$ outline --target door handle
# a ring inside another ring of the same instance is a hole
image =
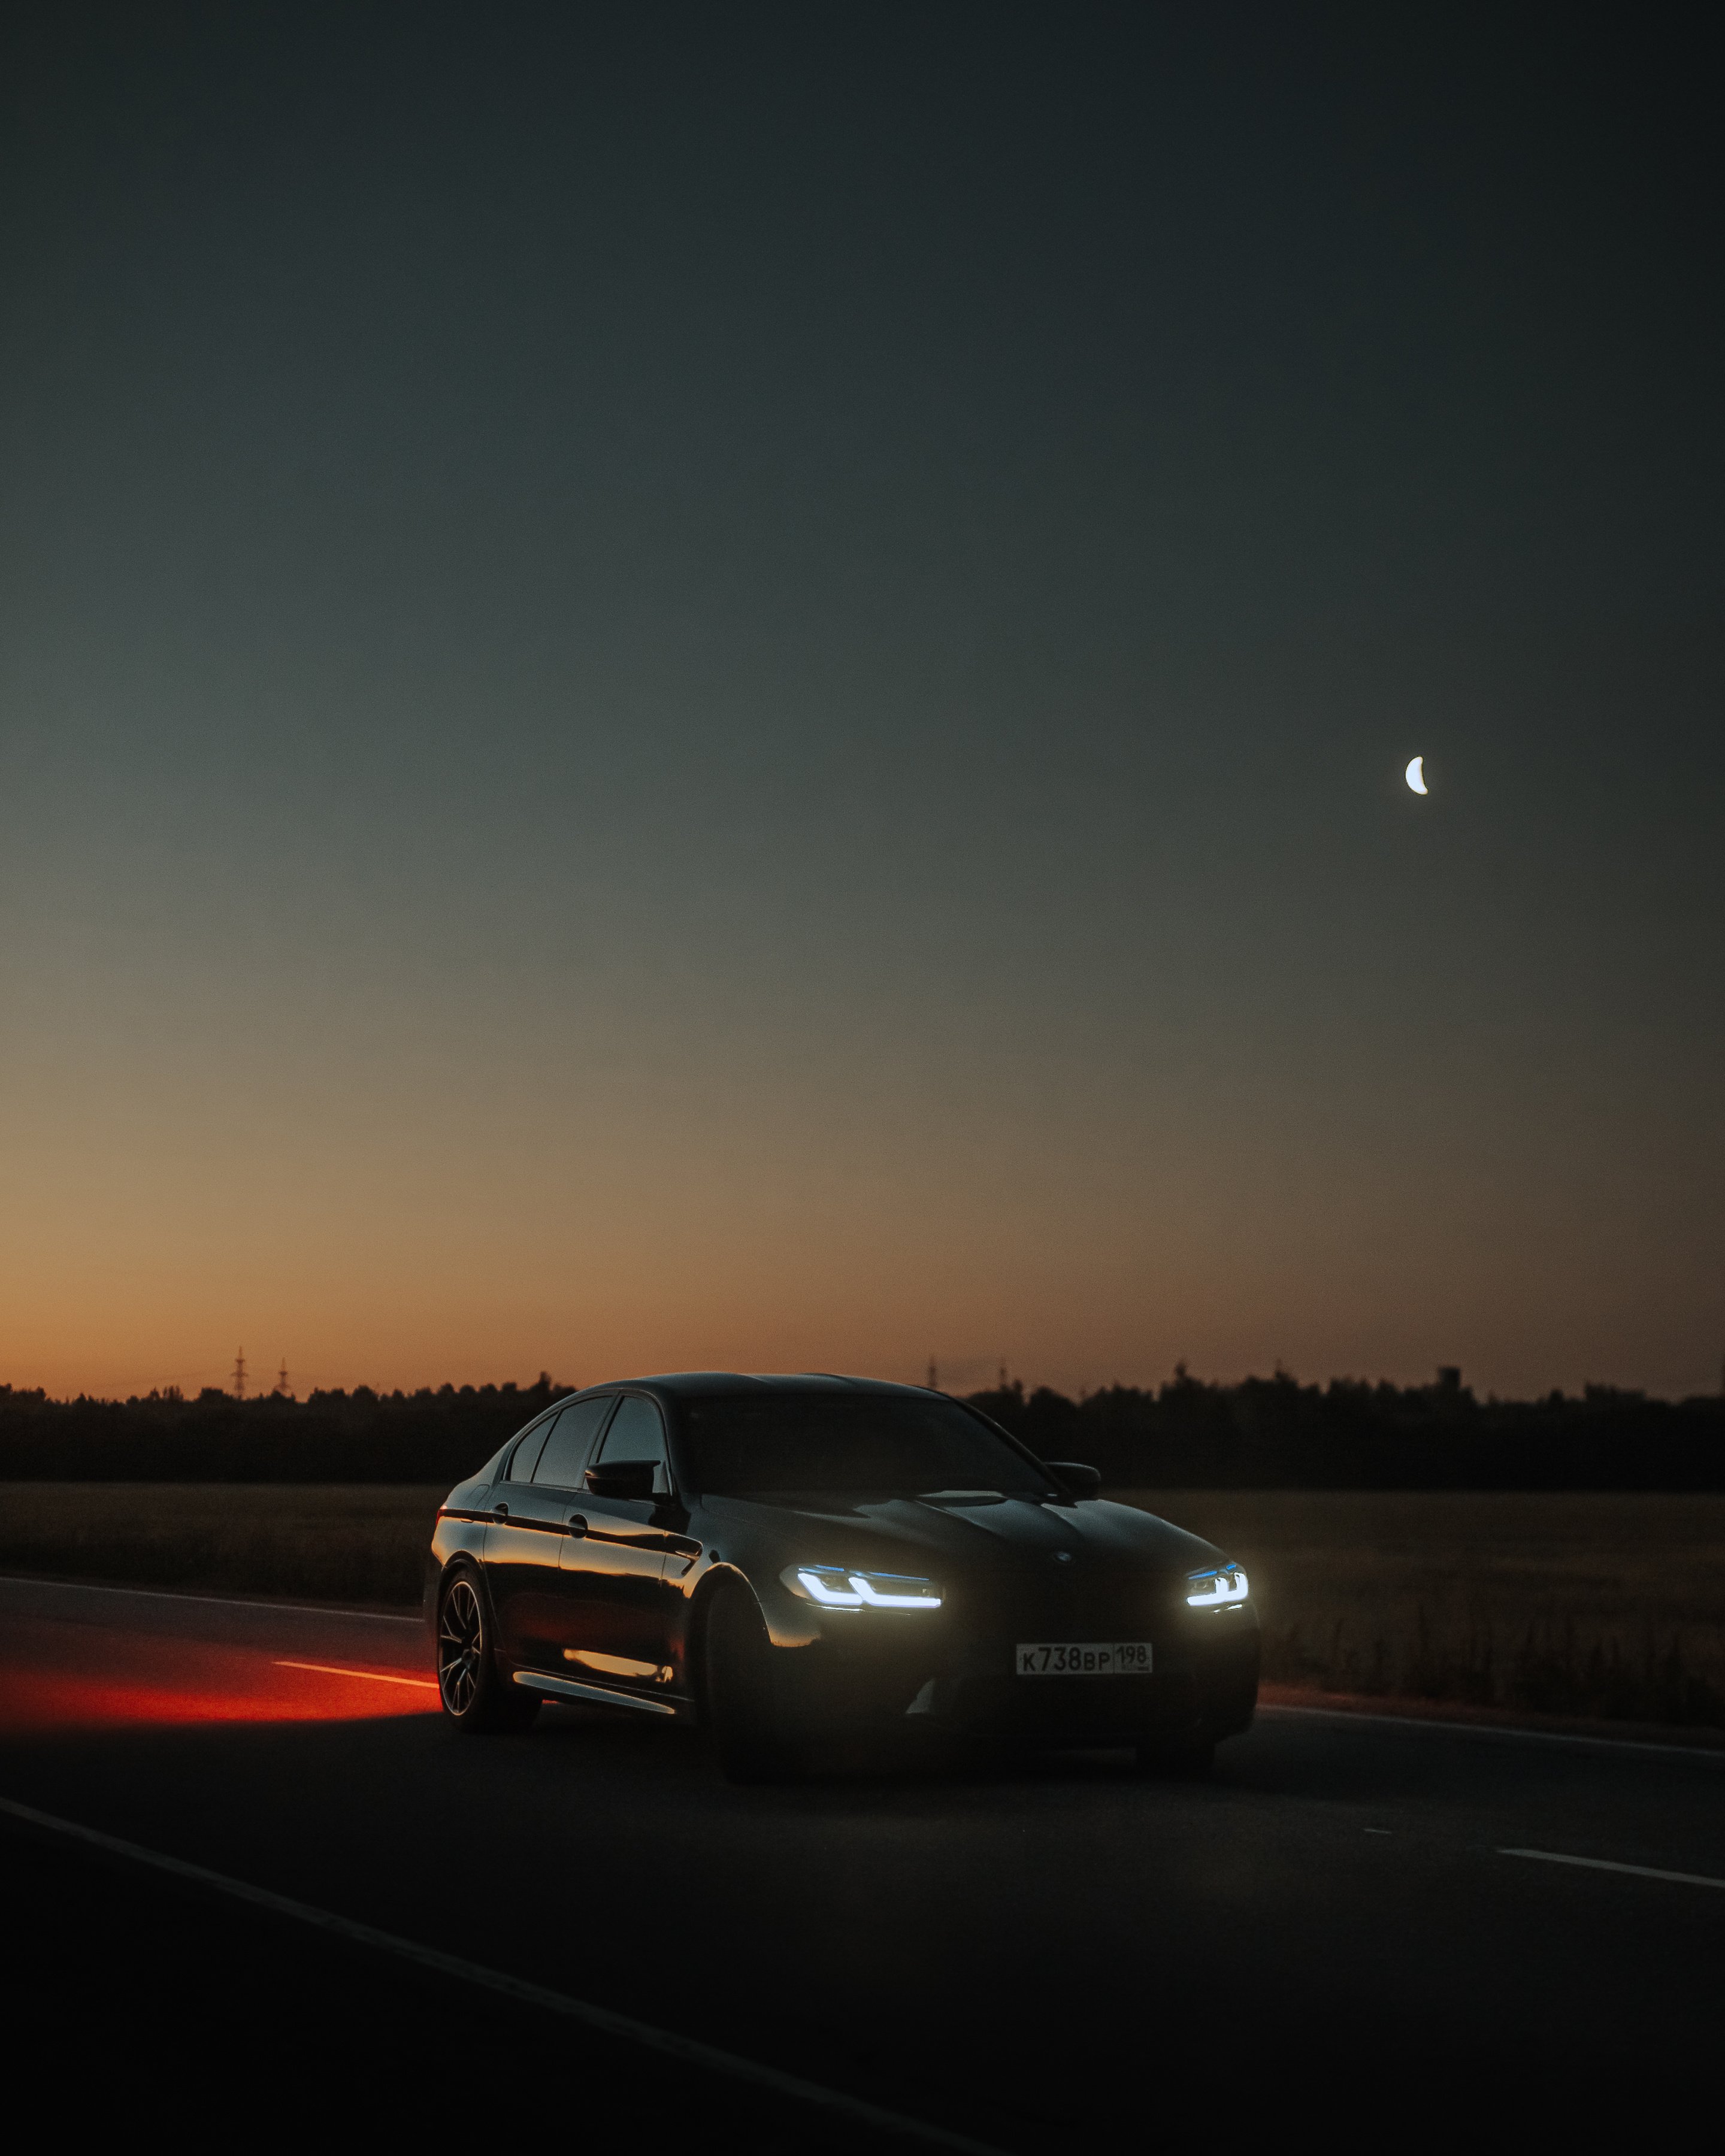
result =
[[[578,1538],[585,1536],[588,1532],[588,1522],[584,1517],[578,1514],[572,1514],[567,1522],[567,1529],[571,1537]]]

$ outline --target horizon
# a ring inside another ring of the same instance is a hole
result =
[[[932,1389],[961,1398],[1015,1390],[1026,1398],[1046,1390],[1081,1406],[1091,1397],[1117,1391],[1158,1396],[1184,1382],[1215,1391],[1281,1383],[1321,1392],[1351,1388],[1467,1397],[1483,1405],[1539,1404],[1557,1399],[1582,1400],[1590,1395],[1661,1400],[1671,1404],[1725,1398],[1725,1372],[1715,1388],[1670,1395],[1593,1378],[1572,1389],[1556,1385],[1520,1395],[1479,1388],[1459,1366],[1439,1365],[1426,1378],[1409,1379],[1342,1372],[1310,1378],[1280,1365],[1230,1374],[1207,1374],[1181,1363],[1158,1378],[1059,1384],[1043,1378],[1029,1379],[997,1364],[985,1383],[939,1375]],[[701,1368],[744,1375],[833,1375],[882,1378],[889,1373],[794,1368],[742,1370],[732,1365],[691,1365],[615,1373],[567,1383],[542,1366],[534,1378],[446,1379],[390,1385],[361,1379],[341,1382],[292,1381],[285,1391],[273,1384],[249,1384],[243,1394],[206,1378],[187,1384],[170,1380],[125,1392],[48,1392],[44,1387],[0,1379],[0,1397],[44,1397],[55,1404],[131,1405],[157,1401],[191,1404],[213,1399],[248,1405],[273,1399],[302,1405],[318,1397],[353,1397],[362,1393],[381,1399],[547,1391],[553,1396]],[[926,1378],[890,1377],[890,1381],[922,1387]]]

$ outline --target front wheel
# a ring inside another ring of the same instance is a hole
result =
[[[437,1675],[441,1703],[446,1720],[461,1733],[489,1734],[522,1730],[535,1720],[542,1703],[536,1697],[507,1684],[499,1674],[493,1655],[490,1624],[479,1582],[465,1570],[444,1585],[439,1604]]]
[[[788,1727],[778,1691],[773,1648],[754,1596],[739,1585],[723,1588],[709,1614],[706,1629],[704,1666],[706,1710],[724,1774],[734,1783],[757,1784],[794,1780],[803,1771],[799,1748]]]

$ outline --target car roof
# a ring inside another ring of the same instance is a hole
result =
[[[747,1373],[724,1371],[693,1371],[620,1378],[583,1389],[584,1393],[631,1389],[657,1394],[670,1399],[724,1394],[855,1393],[927,1398],[928,1389],[883,1380],[819,1372]]]

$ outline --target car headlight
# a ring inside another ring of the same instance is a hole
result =
[[[1216,1608],[1240,1604],[1246,1600],[1249,1590],[1246,1573],[1236,1565],[1230,1564],[1189,1574],[1188,1605],[1199,1609]]]
[[[825,1565],[788,1568],[783,1577],[787,1585],[823,1608],[836,1609],[936,1609],[942,1605],[941,1589],[929,1579]]]

